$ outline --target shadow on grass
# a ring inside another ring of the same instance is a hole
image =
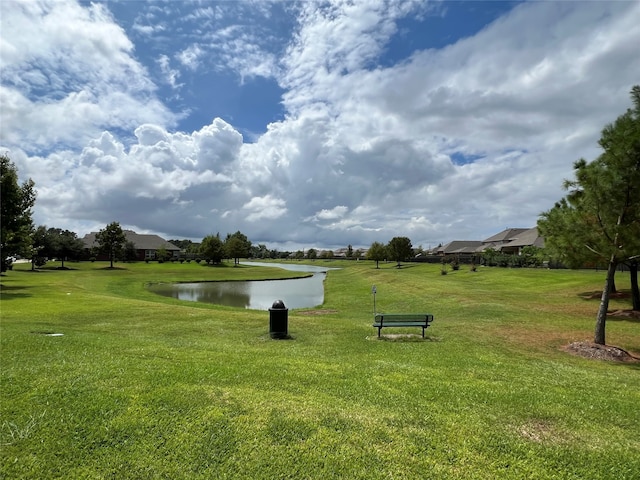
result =
[[[113,271],[126,271],[127,269],[128,268],[120,267],[113,267],[107,266],[109,267],[103,267],[96,270]]]
[[[382,334],[380,337],[376,336],[368,336],[367,339],[376,341],[399,342],[440,342],[442,338],[430,336],[425,336],[424,338],[419,334]]]
[[[606,320],[608,321],[619,322],[623,321],[640,324],[640,311],[628,310],[618,310],[613,312],[608,312]]]
[[[396,269],[404,269],[413,268],[417,266],[416,264],[401,264],[399,265],[393,265],[392,269],[393,268]]]
[[[45,266],[43,267],[38,267],[34,270],[37,271],[76,271],[77,269],[65,266],[64,267],[60,266]]]
[[[20,298],[26,298],[33,296],[29,293],[25,292],[26,287],[18,286],[9,286],[0,284],[0,297],[3,300],[8,300]]]
[[[295,336],[288,334],[280,336],[272,337],[270,333],[266,333],[258,338],[262,341],[272,341],[276,342],[281,341],[289,341],[294,340],[297,338]]]

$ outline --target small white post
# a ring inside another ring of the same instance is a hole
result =
[[[375,318],[376,312],[376,294],[377,292],[376,285],[373,285],[371,290],[373,295],[374,316]]]

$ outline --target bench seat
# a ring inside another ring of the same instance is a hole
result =
[[[376,314],[374,318],[374,322],[372,326],[378,329],[378,337],[380,337],[382,328],[389,327],[422,327],[422,336],[424,339],[424,330],[429,327],[434,318],[433,314],[425,313],[419,313],[413,314],[405,313],[403,314]]]

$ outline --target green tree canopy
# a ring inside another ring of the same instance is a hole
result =
[[[591,162],[582,159],[574,163],[575,180],[566,180],[564,184],[569,193],[550,210],[542,214],[537,226],[544,237],[546,246],[570,265],[577,265],[589,260],[602,259],[608,264],[606,279],[596,320],[594,343],[605,344],[605,328],[606,316],[616,268],[619,263],[624,262],[632,266],[632,288],[637,299],[637,264],[640,257],[640,87],[634,86],[631,93],[635,108],[629,110],[603,129],[599,144],[603,151],[597,159]]]
[[[224,243],[224,249],[228,258],[234,258],[234,266],[238,266],[240,258],[247,258],[251,251],[251,243],[246,236],[239,231],[238,231],[233,234],[228,234]]]
[[[54,257],[61,261],[61,268],[64,268],[64,261],[69,258],[78,259],[81,255],[84,249],[84,245],[82,240],[78,239],[76,233],[71,231],[58,228],[50,228],[45,230],[44,249],[38,255],[43,256]]]
[[[126,262],[132,261],[136,261],[138,258],[137,250],[134,242],[130,241],[126,241],[123,245],[121,255],[122,253],[122,259]]]
[[[32,209],[35,203],[36,195],[34,182],[30,179],[19,185],[17,168],[7,155],[3,154],[0,157],[0,250],[1,264],[0,269],[3,273],[8,267],[7,257],[17,255],[30,256],[31,234],[33,230]]]
[[[379,268],[379,262],[387,258],[387,249],[385,245],[379,242],[373,242],[369,248],[367,254],[367,259],[372,260],[376,262],[376,268]]]
[[[167,241],[176,246],[182,250],[187,253],[197,253],[199,250],[200,244],[194,242],[188,239],[181,239],[183,240],[176,239],[172,239]]]
[[[116,257],[121,251],[126,241],[126,237],[118,222],[112,222],[97,233],[95,238],[100,250],[108,255],[110,262],[110,267],[113,268],[113,264]]]
[[[400,267],[400,262],[407,260],[412,254],[412,245],[410,239],[406,237],[393,237],[387,246],[387,250],[389,257],[397,262],[397,266]]]
[[[217,264],[221,262],[224,256],[224,246],[219,234],[214,235],[209,235],[205,237],[202,241],[200,245],[200,254],[208,263],[212,263]]]
[[[32,244],[29,250],[28,258],[31,258],[31,269],[35,271],[35,268],[46,264],[45,256],[49,239],[46,226],[38,226],[32,234]]]
[[[351,244],[349,244],[347,248],[346,257],[348,258],[352,258],[353,256],[353,248]]]

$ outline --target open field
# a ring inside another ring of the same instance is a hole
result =
[[[568,354],[560,348],[573,341],[592,339],[598,300],[584,300],[583,295],[603,288],[604,272],[483,268],[473,273],[466,268],[440,276],[440,265],[410,264],[399,270],[392,264],[317,261],[313,264],[345,268],[328,272],[325,303],[316,309],[288,311],[291,340],[273,341],[268,336],[268,313],[178,301],[148,293],[143,286],[149,282],[292,276],[290,272],[251,266],[210,268],[194,264],[121,264],[113,272],[100,263],[66,264],[75,270],[28,272],[29,265],[18,265],[1,278],[0,478],[168,478],[455,479],[511,478],[516,479],[640,479],[640,364],[589,360]],[[370,286],[377,285],[377,310],[388,312],[428,311],[436,316],[424,342],[417,328],[384,330],[380,341],[372,324],[373,304]],[[640,323],[633,319],[611,319],[607,323],[607,341],[640,356]],[[618,289],[629,289],[629,274],[617,274]],[[614,299],[610,309],[629,308],[629,301]]]

